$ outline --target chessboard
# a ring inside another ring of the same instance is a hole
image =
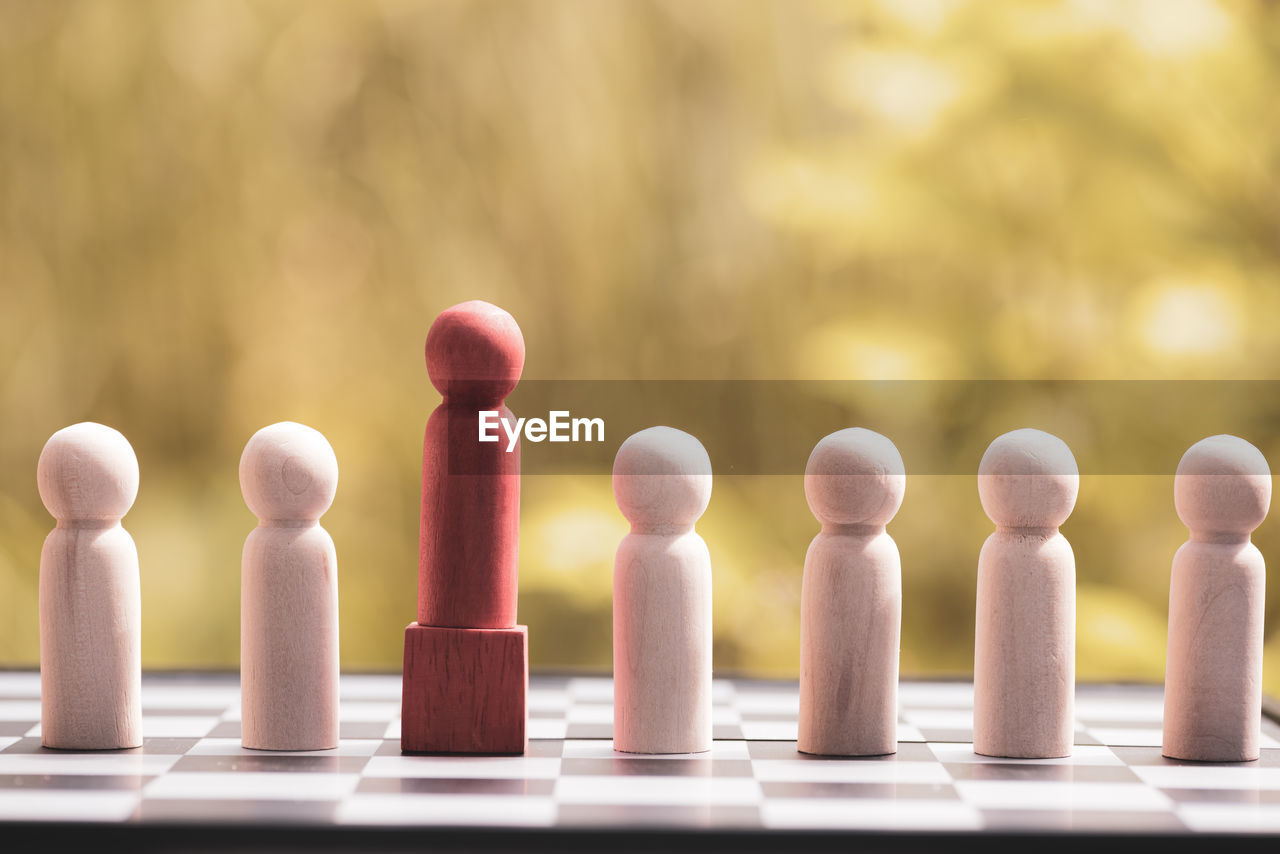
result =
[[[796,683],[717,679],[714,686],[714,747],[709,754],[655,757],[621,754],[612,750],[612,684],[609,678],[534,676],[529,692],[529,751],[518,757],[401,755],[399,740],[400,678],[394,675],[343,675],[340,747],[327,752],[285,753],[241,749],[238,681],[234,675],[145,674],[143,683],[144,747],[104,752],[57,752],[40,747],[39,674],[34,672],[0,672],[0,839],[49,840],[73,827],[141,850],[157,839],[208,843],[251,838],[259,847],[292,839],[313,848],[355,839],[371,849],[378,840],[454,840],[459,849],[509,847],[517,830],[522,847],[568,848],[575,839],[622,849],[646,837],[677,847],[715,838],[764,841],[800,832],[813,842],[865,834],[885,844],[893,840],[1073,834],[1107,837],[1155,836],[1199,841],[1202,834],[1280,834],[1280,724],[1264,718],[1261,760],[1240,764],[1189,763],[1160,757],[1162,693],[1158,685],[1078,685],[1074,754],[1062,760],[1009,760],[975,756],[971,745],[972,685],[965,682],[903,682],[898,753],[865,759],[811,757],[796,752],[798,696]]]

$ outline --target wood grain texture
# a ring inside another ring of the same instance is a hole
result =
[[[472,300],[444,311],[433,324],[426,339],[426,362],[431,381],[444,398],[426,423],[423,452],[417,621],[406,628],[402,704],[402,748],[405,752],[522,753],[526,744],[527,630],[517,624],[520,467],[519,445],[508,453],[506,441],[483,443],[478,440],[478,415],[481,410],[498,410],[504,420],[513,417],[502,401],[517,385],[524,362],[524,342],[516,321],[498,306]]]
[[[906,488],[905,466],[896,448],[888,438],[868,430],[853,428],[836,432],[819,441],[808,461],[805,478],[806,499],[823,528],[806,551],[802,588],[800,706],[798,750],[805,753],[849,756],[890,754],[897,751],[898,683],[901,612],[901,568],[898,548],[884,528],[900,507]]]
[[[58,524],[46,539],[41,553],[39,591],[41,679],[41,740],[44,747],[81,750],[135,748],[142,745],[141,696],[141,615],[139,561],[135,544],[120,522],[138,495],[139,473],[136,457],[124,435],[103,425],[85,421],[56,432],[45,445],[38,464],[38,493]]]
[[[527,627],[519,626],[502,629],[465,629],[423,626],[413,623],[405,629],[401,750],[407,753],[481,754],[523,754],[526,748],[528,665]]]
[[[424,440],[418,619],[419,624],[466,628],[509,628],[517,621],[520,447],[506,454],[504,442],[488,445],[476,442],[478,409],[470,402],[445,401],[430,415]],[[499,408],[505,418],[511,411],[499,403],[487,408]]]
[[[613,469],[613,490],[619,507],[631,524],[631,531],[622,541],[616,554],[613,580],[614,748],[619,751],[652,754],[705,752],[711,749],[712,628],[711,563],[708,547],[692,526],[708,506],[712,485],[711,465],[704,448],[694,436],[666,427],[656,427],[638,432],[621,445]]]
[[[1162,754],[1184,760],[1227,762],[1258,759],[1260,754],[1265,567],[1263,556],[1251,541],[1251,533],[1266,517],[1271,495],[1271,473],[1262,452],[1241,438],[1219,435],[1195,443],[1182,458],[1175,479],[1175,508],[1191,535],[1174,556],[1171,577]]]
[[[321,433],[298,423],[284,422],[261,429],[248,442],[240,460],[239,477],[246,502],[260,523],[247,537],[242,554],[241,597],[241,655],[242,745],[247,748],[270,750],[323,750],[339,746],[339,616],[336,551],[331,537],[318,521],[334,500],[338,476],[337,460],[331,447]]]
[[[1073,509],[1079,486],[1078,468],[1068,447],[1060,439],[1042,431],[1023,429],[1002,435],[991,444],[980,463],[978,481],[982,507],[998,528],[985,542],[979,555],[975,636],[974,695],[974,752],[985,755],[1018,758],[1060,758],[1071,754],[1074,731],[1075,572],[1073,549],[1058,529]]]

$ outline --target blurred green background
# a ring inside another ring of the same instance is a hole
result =
[[[1280,379],[1280,5],[1202,0],[880,3],[593,0],[376,3],[208,0],[1,3],[0,16],[0,664],[36,665],[38,550],[52,523],[35,493],[35,459],[52,431],[82,419],[112,424],[134,443],[143,473],[138,501],[125,521],[141,552],[146,667],[223,668],[238,664],[239,550],[254,521],[241,499],[235,468],[244,443],[260,426],[291,418],[325,432],[341,462],[337,500],[323,521],[338,543],[344,668],[397,669],[404,626],[414,615],[422,424],[438,400],[422,366],[422,339],[437,312],[463,299],[486,298],[512,311],[526,334],[528,379]],[[1187,534],[1172,510],[1172,476],[1087,473],[1066,532],[1076,550],[1079,581],[1078,672],[1083,679],[1162,679],[1170,557]],[[772,677],[797,674],[801,561],[817,526],[804,503],[798,459],[794,475],[721,477],[700,528],[714,556],[716,668]],[[521,606],[535,668],[609,667],[611,557],[625,529],[605,476],[537,475],[523,480]],[[976,554],[989,531],[972,476],[913,475],[893,533],[904,565],[903,673],[964,674],[971,669]],[[1038,401],[986,412],[933,411],[922,420],[979,448],[1004,429],[1042,425],[1073,442],[1069,412],[1042,424]],[[1244,396],[1220,421],[1280,462],[1280,425]],[[1266,690],[1280,695],[1280,631],[1270,632]],[[1280,562],[1280,526],[1272,518],[1254,536],[1266,557]],[[1280,585],[1271,585],[1268,626],[1276,626]],[[1170,423],[1183,448],[1204,435]]]

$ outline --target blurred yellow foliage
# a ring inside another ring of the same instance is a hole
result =
[[[345,3],[331,0],[94,0],[0,3],[0,664],[37,663],[36,583],[40,543],[52,523],[35,495],[35,461],[46,437],[76,420],[102,420],[128,435],[142,463],[141,496],[126,520],[142,557],[147,667],[232,667],[238,660],[239,549],[252,524],[234,474],[242,445],[261,425],[292,418],[322,430],[336,449],[343,475],[327,524],[339,548],[344,667],[395,669],[414,604],[421,427],[437,399],[420,360],[424,333],[437,312],[463,299],[486,298],[512,311],[526,333],[528,379],[1280,379],[1280,311],[1280,7],[1262,0],[765,2],[761,0],[550,0]],[[1079,559],[1079,676],[1160,679],[1170,557],[1186,534],[1172,511],[1171,478],[1085,474],[1077,510],[1064,529]],[[816,525],[805,504],[797,475],[721,477],[701,526],[715,560],[716,666],[761,675],[796,675],[800,565]],[[625,529],[604,476],[527,476],[522,497],[522,618],[530,624],[535,667],[609,667],[611,554]],[[893,533],[904,564],[904,673],[966,673],[971,666],[976,553],[989,530],[971,477],[913,476]],[[1007,412],[919,412],[979,446],[1053,406],[1031,397]],[[1280,409],[1213,414],[1280,462]],[[1280,527],[1268,521],[1255,536],[1265,555],[1280,562]],[[1276,633],[1270,635],[1267,689],[1280,694]]]

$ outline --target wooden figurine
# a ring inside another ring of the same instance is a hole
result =
[[[417,620],[405,629],[401,747],[404,752],[518,754],[526,749],[528,662],[526,626],[516,625],[520,472],[519,446],[509,453],[506,442],[478,442],[479,412],[496,411],[503,420],[514,418],[503,401],[519,382],[526,352],[521,331],[510,314],[484,301],[469,301],[446,310],[434,321],[426,340],[426,362],[431,381],[444,398],[428,420],[424,437]]]
[[[632,435],[620,446],[613,468],[613,490],[617,504],[632,526],[616,552],[613,582],[614,742],[617,751],[647,754],[708,752],[712,741],[712,587],[710,554],[693,526],[709,504],[713,475],[706,451],[696,437],[668,427],[652,427]]]
[[[241,657],[242,745],[247,748],[284,751],[329,749],[339,746],[339,644],[337,563],[334,542],[318,520],[333,502],[338,478],[337,458],[325,437],[312,428],[289,421],[264,427],[249,440],[240,459],[239,477],[244,500],[260,522],[243,544],[241,587]]]
[[[84,422],[56,431],[44,446],[38,462],[38,491],[45,506],[57,521],[41,552],[39,590],[41,698],[41,740],[44,747],[80,750],[102,750],[140,747],[143,743],[141,705],[141,609],[138,552],[131,536],[120,523],[136,499],[140,472],[134,451],[122,433],[101,424]]]
[[[1250,534],[1267,516],[1271,494],[1271,473],[1265,458],[1255,446],[1233,435],[1216,435],[1195,443],[1182,458],[1175,476],[1174,497],[1177,514],[1190,531],[1190,539],[1179,548],[1173,560],[1170,595],[1162,754],[1175,759],[1222,762],[1258,760],[1261,716],[1265,568],[1263,556],[1251,541]]]
[[[897,751],[897,701],[901,611],[901,569],[898,548],[884,528],[901,506],[907,482],[903,460],[891,440],[867,429],[851,428],[828,435],[817,444],[809,458],[804,483],[807,502],[823,528],[811,543],[805,558],[802,591],[800,706],[798,750],[805,753],[854,756],[890,754]]]
[[[1069,448],[1059,438],[1038,430],[1022,429],[999,436],[985,452],[979,467],[978,486],[983,509],[997,527],[982,546],[978,567],[974,678],[974,749],[977,754],[1017,758],[1047,758],[1071,755],[1074,726],[1075,570],[1072,547],[1058,529],[1073,509],[1079,486],[1078,468]]]

